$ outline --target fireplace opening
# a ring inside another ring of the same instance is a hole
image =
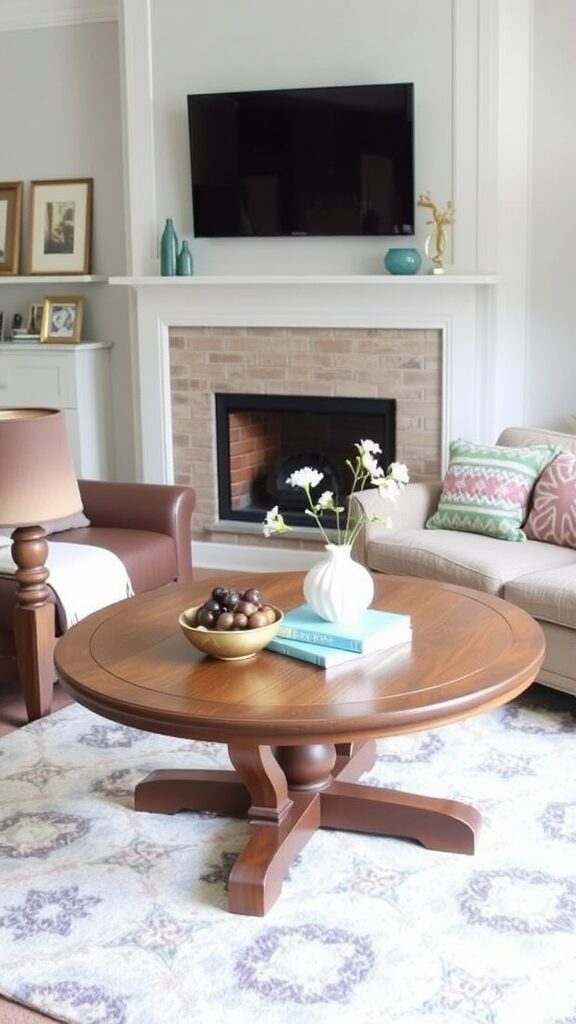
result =
[[[369,438],[383,449],[378,461],[384,469],[396,458],[396,403],[394,399],[380,399],[215,393],[215,404],[218,505],[220,520],[262,522],[267,510],[278,505],[288,525],[310,527],[311,521],[305,513],[306,499],[303,490],[286,485],[286,479],[294,470],[309,466],[320,471],[324,477],[311,495],[316,499],[326,490],[332,490],[341,505],[350,488],[352,479],[346,460],[353,461],[356,454],[355,443]],[[330,515],[322,518],[327,526],[331,526]]]

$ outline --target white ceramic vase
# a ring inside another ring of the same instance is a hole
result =
[[[325,556],[309,570],[304,580],[303,589],[305,601],[320,617],[327,621],[346,624],[356,621],[368,607],[373,599],[374,587],[372,576],[366,568],[351,558],[351,545],[343,545],[327,544]]]

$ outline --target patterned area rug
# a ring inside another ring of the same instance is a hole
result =
[[[0,744],[0,990],[4,995],[71,1024],[282,1024],[332,1024],[352,1020],[367,1024],[518,1024],[576,1024],[576,703],[537,687],[505,708],[445,728],[379,742],[379,761],[368,777],[371,783],[472,802],[485,818],[475,857],[431,852],[412,842],[324,830],[316,833],[292,866],[279,901],[264,919],[231,916],[226,910],[226,879],[231,864],[247,838],[247,822],[189,813],[172,817],[132,811],[134,783],[154,768],[227,765],[225,747],[174,740],[118,726],[74,705],[8,736]]]

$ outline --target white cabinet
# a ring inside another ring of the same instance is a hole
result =
[[[70,440],[78,477],[92,479],[113,479],[110,380],[110,357],[112,344],[104,342],[82,342],[78,344],[34,344],[0,343],[0,407],[44,407],[61,409],[65,412]]]

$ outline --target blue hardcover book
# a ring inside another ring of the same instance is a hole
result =
[[[369,653],[402,643],[411,638],[411,620],[409,615],[370,609],[366,610],[358,621],[350,625],[337,624],[325,621],[312,610],[306,603],[286,612],[277,637],[323,646],[336,648],[357,653]]]
[[[356,661],[361,658],[360,654],[351,651],[294,640],[287,639],[276,636],[268,644],[266,649],[275,653],[302,660],[323,668],[330,668],[345,662]]]
[[[306,661],[323,668],[328,669],[345,663],[356,662],[362,659],[364,655],[339,648],[276,637],[269,642],[266,649],[279,654]],[[406,652],[411,650],[406,641],[380,649],[386,652],[386,659],[395,659],[397,655],[401,656]],[[411,639],[411,635],[407,639]]]

